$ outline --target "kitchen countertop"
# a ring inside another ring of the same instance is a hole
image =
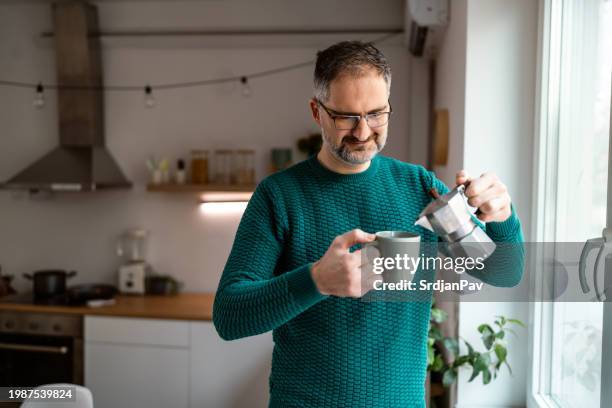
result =
[[[7,311],[68,314],[93,315],[125,317],[151,318],[185,320],[201,320],[208,321],[212,320],[212,307],[214,299],[214,293],[181,293],[177,295],[164,296],[144,295],[117,295],[115,304],[101,307],[44,305],[23,303],[11,303],[9,297],[0,299],[0,311]]]

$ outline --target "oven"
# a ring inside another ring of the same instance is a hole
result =
[[[44,384],[64,382],[83,385],[83,327],[82,316],[61,314],[5,311],[0,311],[0,386],[9,386],[32,387]]]

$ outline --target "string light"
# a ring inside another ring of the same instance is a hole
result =
[[[156,104],[156,101],[153,95],[152,89],[150,85],[146,85],[144,89],[144,103],[145,107],[149,108],[153,108]]]
[[[244,77],[241,77],[240,81],[242,85],[242,90],[241,92],[244,97],[250,97],[252,94],[252,90],[249,84],[248,79],[246,76],[242,76]]]
[[[253,91],[249,83],[249,79],[271,76],[276,74],[293,70],[308,66],[312,66],[315,61],[310,60],[303,62],[250,74],[248,76],[235,76],[195,81],[170,83],[162,84],[146,85],[144,89],[144,103],[147,108],[151,108],[156,105],[156,101],[153,95],[153,87],[157,90],[164,90],[197,87],[239,81],[242,85],[241,94],[245,97],[251,96]],[[41,108],[45,106],[44,88],[55,90],[61,89],[76,90],[91,90],[103,92],[116,91],[133,92],[137,91],[142,93],[142,86],[134,85],[70,85],[48,84],[47,85],[18,81],[0,80],[0,86],[4,86],[20,88],[36,88],[36,94],[33,104],[36,108]],[[381,42],[398,35],[402,33],[390,33],[371,42],[375,44]]]
[[[33,106],[37,108],[37,109],[41,109],[45,106],[44,88],[41,82],[36,87],[36,92],[35,97],[33,101]]]

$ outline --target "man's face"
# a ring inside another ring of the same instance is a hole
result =
[[[347,164],[362,164],[371,160],[377,153],[381,151],[386,143],[388,124],[377,127],[370,127],[366,122],[365,117],[361,119],[354,129],[342,130],[337,129],[331,116],[325,109],[313,101],[311,105],[315,119],[320,124],[324,143],[321,149],[327,149],[333,156]],[[333,115],[362,115],[378,112],[388,112],[390,108],[388,101],[389,97],[387,85],[383,77],[371,69],[359,76],[343,75],[333,80],[330,85],[328,101],[321,101]]]

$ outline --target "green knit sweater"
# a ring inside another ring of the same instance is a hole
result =
[[[372,233],[384,230],[404,230],[419,233],[423,242],[435,242],[438,238],[432,233],[414,224],[419,213],[431,200],[427,192],[433,185],[444,194],[449,188],[422,167],[377,155],[365,172],[349,175],[338,174],[324,167],[315,156],[266,178],[259,184],[244,213],[215,297],[213,319],[216,328],[222,339],[233,340],[273,330],[274,347],[270,380],[270,407],[423,407],[427,361],[426,350],[431,293],[427,302],[365,302],[360,299],[325,296],[318,292],[310,273],[311,265],[322,257],[335,237],[356,228]],[[520,223],[513,209],[512,216],[502,223],[487,223],[485,232],[496,241],[523,242]]]

